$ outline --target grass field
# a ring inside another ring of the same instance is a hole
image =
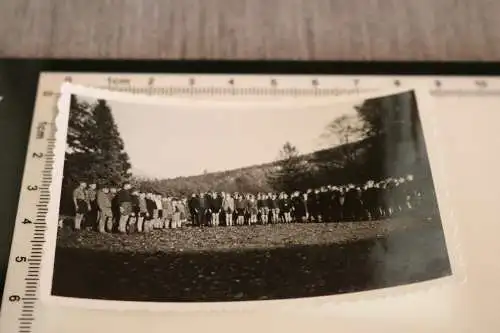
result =
[[[157,230],[149,234],[120,235],[116,234],[100,234],[88,231],[75,232],[65,228],[59,231],[54,271],[53,294],[64,296],[101,299],[145,301],[218,301],[275,299],[329,295],[406,284],[446,276],[451,272],[441,225],[438,220],[425,220],[408,217],[384,221],[345,223],[300,224],[207,228],[187,227],[175,230]]]

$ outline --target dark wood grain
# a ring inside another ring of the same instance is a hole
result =
[[[62,1],[51,0],[0,0],[0,56],[43,57],[206,59],[269,59],[336,60],[341,59],[364,60],[498,60],[500,55],[500,2],[493,0],[460,1],[456,0],[266,0],[81,0]]]

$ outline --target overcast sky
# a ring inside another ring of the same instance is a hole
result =
[[[205,171],[210,172],[221,171],[274,161],[278,158],[280,149],[288,141],[297,147],[300,153],[308,153],[331,146],[332,142],[328,142],[320,137],[329,123],[336,118],[344,114],[355,115],[354,106],[360,103],[344,102],[323,104],[319,106],[304,106],[299,103],[289,108],[276,107],[276,104],[262,104],[252,109],[247,102],[243,107],[241,103],[231,102],[224,107],[214,107],[208,103],[203,106],[194,106],[144,105],[113,101],[108,101],[134,170],[141,176],[168,178],[201,174]]]

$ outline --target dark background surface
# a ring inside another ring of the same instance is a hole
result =
[[[16,220],[17,205],[22,176],[39,72],[44,71],[67,71],[78,72],[95,71],[118,72],[197,73],[310,74],[341,74],[434,75],[500,75],[500,63],[443,63],[429,62],[425,63],[363,62],[258,62],[214,61],[210,62],[196,61],[136,61],[46,60],[24,60],[0,59],[0,96],[4,97],[0,105],[0,140],[2,151],[0,165],[0,289],[3,293],[4,283],[13,230]]]
[[[22,177],[29,133],[38,78],[38,71],[36,66],[27,62],[24,66],[13,66],[10,62],[0,61],[0,96],[4,97],[0,104],[0,143],[2,150],[0,165],[0,265],[0,289],[3,293],[4,283],[12,234],[15,222],[20,185]]]

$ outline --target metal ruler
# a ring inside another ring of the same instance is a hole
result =
[[[37,328],[36,322],[44,313],[39,301],[40,271],[46,234],[47,224],[58,222],[46,220],[50,198],[51,170],[54,159],[53,150],[55,144],[54,133],[54,119],[56,112],[56,104],[60,85],[65,81],[107,89],[151,95],[217,97],[231,96],[248,97],[252,99],[281,96],[297,98],[304,97],[348,95],[397,87],[417,87],[430,89],[435,96],[459,96],[500,97],[500,79],[489,77],[456,77],[364,76],[312,76],[286,75],[278,76],[256,75],[180,75],[81,73],[42,73],[40,77],[25,166],[4,294],[0,319],[0,332],[19,333],[46,332],[43,328]]]

